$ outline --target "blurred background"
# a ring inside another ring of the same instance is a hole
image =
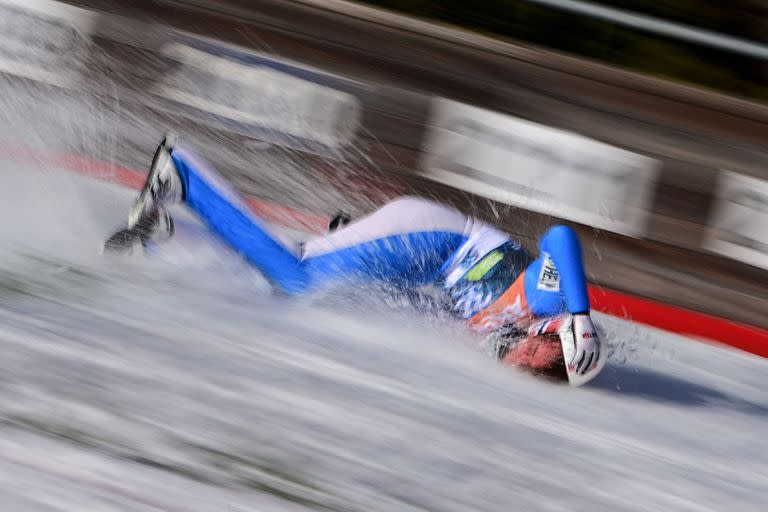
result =
[[[297,1],[137,1],[127,4],[95,0],[70,3],[89,8],[87,21],[42,21],[10,2],[5,9],[5,72],[40,79],[110,101],[118,97],[122,116],[157,116],[157,130],[124,130],[111,143],[76,149],[115,163],[142,168],[144,154],[162,127],[182,130],[192,143],[225,153],[222,165],[244,192],[325,215],[341,207],[357,214],[405,192],[436,196],[500,223],[532,244],[544,227],[562,219],[578,224],[587,241],[589,270],[594,283],[764,327],[768,326],[766,234],[766,88],[765,3],[760,1],[716,2],[580,2],[488,0],[480,3],[379,0],[380,11],[359,3]],[[253,148],[269,145],[261,154],[287,155],[291,164],[279,174],[253,171]],[[294,186],[297,174],[315,182],[311,188]]]
[[[706,1],[581,0],[384,0],[356,2],[337,0],[0,0],[0,160],[48,169],[62,167],[136,186],[134,170],[147,168],[154,147],[168,129],[207,156],[245,195],[270,204],[274,220],[302,229],[319,229],[338,209],[359,216],[401,194],[418,194],[438,199],[504,227],[533,250],[545,227],[565,221],[582,236],[589,280],[596,285],[766,329],[768,318],[768,4],[765,0]],[[370,321],[380,335],[340,314],[297,306],[296,314],[317,323],[311,329],[283,317],[284,305],[207,283],[203,290],[229,307],[212,313],[181,274],[159,286],[154,274],[122,279],[109,270],[27,257],[23,272],[11,266],[0,274],[8,332],[56,333],[104,356],[89,363],[41,341],[38,349],[51,373],[40,372],[31,347],[20,342],[4,363],[9,384],[0,407],[4,423],[25,431],[7,435],[5,463],[18,465],[26,456],[28,432],[64,439],[117,459],[142,463],[209,486],[236,479],[235,490],[212,490],[200,504],[169,480],[167,501],[122,495],[139,509],[207,510],[205,503],[241,503],[240,485],[268,494],[257,510],[495,510],[508,500],[506,484],[528,509],[631,509],[656,506],[700,508],[705,497],[680,506],[670,480],[705,496],[716,477],[708,474],[697,483],[666,468],[664,455],[679,446],[686,469],[713,467],[736,487],[712,491],[711,509],[737,502],[744,511],[757,504],[765,459],[746,441],[713,448],[712,440],[756,430],[766,411],[762,361],[723,356],[723,381],[685,380],[686,367],[705,368],[713,353],[608,320],[616,364],[598,384],[594,403],[588,395],[564,406],[563,389],[547,388],[536,403],[537,385],[491,374],[489,384],[475,378],[489,369],[465,366],[460,351],[435,364],[410,342],[437,343],[422,324]],[[111,191],[94,207],[89,184],[79,201],[62,202],[71,219],[51,210],[34,242],[76,249],[66,234],[76,227],[99,241],[126,211],[128,195]],[[552,468],[536,466],[541,449],[560,463],[560,476],[582,474],[580,480],[656,475],[638,484],[659,490],[644,501],[605,495],[595,505],[588,493],[576,493],[575,502],[558,501],[570,488],[550,493]],[[15,496],[11,510],[74,510],[54,482],[68,471],[65,453],[54,471],[44,470],[51,508]],[[53,180],[37,202],[8,186],[4,201],[9,216],[60,201],[69,186]],[[509,431],[487,418],[499,413],[532,448],[506,451],[503,459],[475,459],[477,445],[502,446]],[[605,435],[617,444],[590,474],[565,455],[575,446],[599,454]],[[636,467],[623,462],[638,451],[611,434],[619,429],[626,438],[650,436]],[[585,442],[560,432],[558,412],[573,418],[570,433],[586,425],[596,434]],[[166,484],[150,477],[130,485],[160,497]],[[110,282],[139,290],[100,299]],[[124,479],[119,470],[82,459],[85,464],[115,479]],[[44,442],[25,472],[45,467]],[[420,439],[436,439],[439,448],[422,458]],[[509,463],[517,457],[540,472],[532,476]],[[146,374],[121,373],[120,360],[131,361]],[[544,410],[527,419],[511,412],[530,406]],[[142,332],[132,321],[148,318],[161,323]],[[98,501],[101,510],[132,509],[123,503]],[[347,352],[342,361],[328,355],[339,342]],[[30,383],[20,400],[11,392],[20,383]],[[697,441],[682,435],[708,424]],[[623,406],[616,394],[641,401]],[[470,415],[480,399],[485,416]],[[90,485],[86,475],[66,485]],[[104,382],[93,375],[91,364],[103,371]],[[652,419],[670,415],[672,427]],[[429,473],[422,487],[409,483]],[[286,353],[272,354],[277,339]],[[237,443],[258,448],[243,454]],[[29,303],[28,294],[51,304]],[[45,415],[30,404],[44,402]]]
[[[700,0],[680,1],[607,0],[599,2],[490,0],[473,6],[459,1],[442,2],[382,0],[367,3],[422,17],[443,21],[453,25],[541,46],[692,85],[702,86],[739,96],[765,100],[766,62],[759,55],[712,46],[717,37],[694,39],[684,28],[712,32],[712,35],[729,36],[758,44],[766,42],[767,5],[761,0],[732,1],[726,6],[720,2]],[[668,24],[678,24],[677,30],[669,30]],[[641,26],[641,17],[646,23]]]

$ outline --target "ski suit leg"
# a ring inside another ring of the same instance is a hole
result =
[[[330,234],[309,240],[306,244],[302,263],[316,285],[321,285],[335,278],[346,277],[371,281],[380,281],[403,286],[416,286],[437,282],[440,278],[443,265],[467,239],[473,220],[454,209],[426,199],[417,197],[402,197],[387,204],[375,212],[352,223]]]
[[[185,204],[203,220],[209,228],[257,268],[274,284],[288,293],[299,293],[307,287],[309,279],[300,262],[300,249],[298,244],[281,240],[277,234],[269,229],[264,221],[253,214],[234,188],[221,177],[215,169],[206,162],[183,148],[179,147],[173,150],[172,157],[183,183]]]
[[[590,307],[581,247],[576,233],[569,227],[562,225],[556,225],[547,230],[540,242],[541,255],[525,270],[524,281],[525,294],[530,311],[536,316],[554,315],[567,311],[571,314],[589,312]]]
[[[328,235],[314,238],[303,245],[280,240],[279,234],[270,230],[264,221],[253,214],[237,193],[210,165],[183,148],[178,148],[171,154],[184,184],[186,205],[198,214],[208,227],[265,274],[268,279],[289,294],[301,293],[309,289],[342,279],[377,280],[399,285],[416,285],[436,281],[445,262],[467,238],[466,232],[472,223],[468,217],[455,210],[425,199],[408,197],[395,200],[372,214]]]

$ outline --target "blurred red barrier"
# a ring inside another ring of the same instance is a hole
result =
[[[748,325],[639,297],[611,290],[595,285],[590,285],[590,299],[593,309],[619,317],[628,319],[699,340],[717,342],[768,358],[768,330]]]

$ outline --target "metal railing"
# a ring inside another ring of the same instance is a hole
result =
[[[743,55],[760,59],[768,60],[768,46],[759,43],[698,28],[683,24],[662,20],[657,18],[628,11],[576,0],[526,0],[530,2],[567,11],[644,31]]]

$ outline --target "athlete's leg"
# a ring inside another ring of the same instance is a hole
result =
[[[577,235],[571,228],[563,225],[558,225],[549,229],[542,238],[540,244],[541,255],[529,266],[525,273],[524,280],[525,295],[530,311],[537,316],[553,315],[566,311],[573,313],[589,313],[589,299],[587,289],[587,282],[583,264],[582,251]]]
[[[251,263],[264,273],[267,278],[287,293],[298,293],[304,290],[308,284],[307,276],[299,262],[299,245],[279,239],[276,233],[270,230],[263,221],[254,215],[236,191],[207,163],[183,148],[174,148],[171,155],[182,182],[184,190],[184,203],[191,209],[196,212],[209,228],[224,240]]]
[[[309,240],[301,251],[298,245],[287,245],[259,219],[254,215],[232,187],[222,179],[210,165],[183,148],[173,150],[172,156],[182,180],[185,191],[185,203],[203,219],[209,227],[263,272],[272,281],[289,293],[296,293],[339,279],[379,280],[395,284],[419,285],[438,280],[442,265],[465,239],[472,220],[456,210],[422,198],[408,197],[395,200],[373,213],[330,234]]]
[[[174,137],[167,137],[159,146],[144,188],[132,207],[128,231],[136,231],[135,226],[146,220],[157,221],[166,211],[166,204],[182,201],[204,221],[211,230],[265,274],[268,279],[288,293],[298,293],[334,279],[357,278],[415,285],[438,281],[442,267],[475,227],[475,221],[457,211],[425,199],[405,198],[394,201],[378,211],[332,234],[312,240],[303,246],[293,241],[282,240],[263,220],[254,215],[235,190],[207,163],[182,147],[175,147]]]
[[[391,202],[375,212],[325,236],[315,238],[306,243],[302,263],[313,284],[319,285],[340,277],[358,278],[365,280],[382,280],[393,284],[419,285],[437,281],[444,263],[466,239],[474,220],[454,209],[426,199],[415,197],[404,197]]]

